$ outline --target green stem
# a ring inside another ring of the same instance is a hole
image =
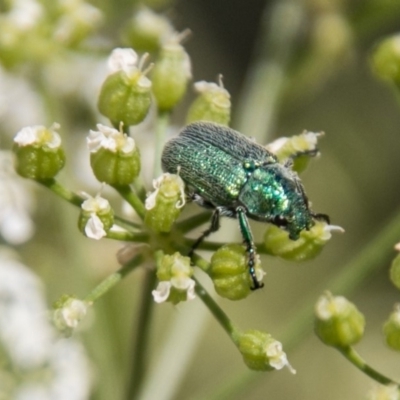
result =
[[[131,380],[130,378],[127,400],[136,400],[140,399],[140,394],[143,384],[149,358],[148,351],[148,347],[150,336],[150,325],[154,303],[153,298],[151,293],[154,288],[156,280],[156,274],[154,271],[146,269],[143,283],[142,294],[142,301],[140,306],[136,332],[137,332],[133,351]]]
[[[131,205],[142,220],[144,219],[145,211],[144,205],[143,203],[138,196],[134,193],[130,187],[131,186],[125,185],[127,186],[115,186],[114,189],[118,191],[118,192],[121,196],[123,198]]]
[[[168,112],[163,112],[159,111],[157,116],[156,135],[155,139],[154,166],[153,175],[155,178],[161,175],[162,171],[161,166],[161,155],[162,151],[165,141],[165,136],[169,121],[170,113]]]
[[[337,348],[338,351],[342,353],[347,360],[348,360],[356,367],[368,376],[373,379],[379,383],[383,385],[387,385],[392,384],[399,386],[399,383],[392,380],[383,375],[368,365],[356,351],[351,347],[344,348]]]
[[[38,182],[52,191],[57,195],[72,204],[80,208],[82,204],[85,200],[82,196],[80,196],[73,192],[67,189],[54,179],[43,181],[38,181]],[[129,229],[131,228],[135,228],[137,229],[141,227],[140,225],[130,221],[128,221],[118,216],[115,216],[114,219],[121,227]]]
[[[209,211],[205,212],[203,212],[195,215],[177,223],[176,225],[178,229],[179,230],[183,233],[186,233],[211,220],[211,215]]]
[[[133,242],[144,243],[148,242],[150,236],[146,233],[135,233],[127,231],[117,231],[111,230],[107,232],[107,236],[106,237],[110,239],[122,241],[128,241]]]
[[[117,272],[113,273],[106,278],[89,293],[84,299],[85,301],[90,302],[94,302],[101,297],[111,289],[128,274],[138,266],[144,262],[145,258],[144,254],[139,254],[130,261],[120,268]]]
[[[280,99],[285,80],[285,75],[298,34],[302,26],[303,14],[303,9],[297,0],[276,1],[272,9],[266,6],[261,24],[260,40],[254,52],[256,59],[251,63],[251,67],[247,74],[247,78],[244,84],[244,88],[237,111],[238,118],[235,125],[239,131],[243,132],[250,136],[266,141],[273,131]]]
[[[206,306],[229,336],[235,345],[237,345],[237,341],[240,334],[239,330],[234,326],[232,322],[222,309],[208,293],[195,277],[194,279],[196,283],[195,289],[197,294],[201,299]]]

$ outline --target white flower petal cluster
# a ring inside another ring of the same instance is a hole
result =
[[[169,297],[170,293],[173,288],[177,289],[177,290],[186,292],[186,300],[193,300],[195,297],[195,281],[191,277],[193,273],[192,269],[189,264],[183,262],[181,258],[176,257],[173,264],[171,268],[171,276],[170,280],[166,281],[160,281],[156,289],[152,291],[152,294],[155,302],[160,303],[167,301]]]
[[[87,144],[90,152],[96,152],[103,148],[111,151],[115,153],[118,151],[127,154],[133,153],[135,149],[135,143],[134,139],[119,131],[115,129],[101,124],[97,124],[98,131],[90,130],[89,136],[87,138]]]
[[[44,14],[44,10],[42,5],[38,1],[34,0],[15,0],[11,3],[14,4],[7,15],[8,20],[14,27],[18,27],[22,31],[30,30],[35,27],[41,20]]]
[[[37,146],[45,146],[51,149],[58,149],[61,145],[61,139],[60,135],[56,132],[60,127],[59,123],[55,123],[49,128],[40,125],[32,126],[25,127],[18,132],[13,141],[22,147],[30,145]]]
[[[93,239],[99,240],[107,235],[106,231],[104,229],[104,225],[103,223],[97,214],[102,213],[111,212],[111,207],[107,199],[101,197],[99,194],[93,197],[85,193],[83,194],[87,199],[83,202],[81,206],[82,210],[91,215],[87,222],[85,226],[85,232],[86,236]]]
[[[4,240],[11,244],[18,245],[30,239],[34,232],[34,226],[30,214],[33,210],[34,203],[34,199],[29,188],[29,184],[18,176],[15,172],[13,165],[12,153],[7,151],[0,151],[0,234]]]
[[[340,316],[346,314],[349,307],[349,301],[345,297],[341,296],[333,296],[330,294],[325,294],[319,298],[317,302],[315,308],[315,312],[318,319],[325,320],[329,320],[335,317]]]
[[[71,334],[73,330],[77,328],[79,324],[84,318],[87,314],[88,308],[91,305],[86,302],[72,297],[64,301],[62,305],[54,311],[53,319],[57,328],[61,331]]]
[[[0,388],[5,398],[20,400],[85,400],[89,398],[91,386],[91,373],[88,360],[81,344],[73,339],[59,339],[48,320],[47,308],[43,293],[41,282],[31,271],[16,259],[12,253],[4,248],[0,248],[0,346],[6,354],[10,364],[9,370],[4,370],[12,384]],[[24,375],[14,376],[14,371],[24,370]]]
[[[283,349],[282,343],[273,339],[267,346],[265,350],[269,361],[269,365],[275,369],[279,370],[285,367],[287,367],[292,374],[296,374],[296,371],[290,364],[287,358],[287,356]]]

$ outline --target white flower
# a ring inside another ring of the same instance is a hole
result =
[[[8,243],[18,245],[30,239],[34,232],[34,226],[30,216],[34,203],[33,197],[29,189],[29,183],[20,178],[15,172],[13,165],[12,153],[7,151],[0,151],[0,234]]]
[[[35,145],[42,146],[46,146],[52,149],[58,149],[61,145],[61,139],[60,135],[56,132],[60,127],[59,123],[55,123],[49,128],[39,125],[33,126],[29,126],[22,129],[17,133],[13,141],[20,146]]]
[[[296,370],[292,367],[288,361],[286,353],[283,350],[283,345],[278,341],[274,340],[268,344],[265,350],[268,360],[269,365],[275,369],[279,370],[285,367],[287,367],[292,374],[296,374]]]
[[[394,384],[385,386],[383,385],[375,384],[368,394],[368,400],[400,400],[399,388]]]
[[[88,198],[82,203],[81,207],[84,213],[89,214],[90,216],[85,226],[85,232],[86,236],[93,239],[99,240],[107,235],[106,231],[104,229],[104,225],[98,215],[100,213],[103,215],[107,213],[111,213],[112,211],[111,207],[107,199],[102,198],[99,194],[93,197],[85,193],[83,195]]]
[[[71,334],[73,330],[77,328],[82,319],[86,316],[88,309],[89,305],[87,302],[77,299],[73,298],[69,298],[65,300],[61,306],[55,310],[54,314],[53,319],[57,328],[61,331],[66,331]]]
[[[182,179],[177,174],[164,173],[159,177],[153,180],[153,186],[155,191],[150,193],[147,197],[145,203],[145,209],[149,210],[153,209],[156,205],[156,200],[160,190],[163,185],[163,195],[166,197],[176,197],[179,193],[180,199],[176,203],[175,207],[178,209],[183,207],[186,203],[186,199],[184,189],[184,183]]]
[[[87,138],[87,144],[90,152],[96,152],[102,148],[107,149],[113,152],[119,151],[126,154],[132,153],[135,149],[135,142],[132,138],[121,132],[113,128],[111,128],[101,124],[97,124],[98,131],[90,130],[89,136]]]
[[[171,290],[175,289],[186,293],[186,300],[193,300],[195,297],[195,281],[191,277],[193,273],[193,269],[190,265],[190,261],[187,263],[187,257],[183,257],[179,255],[172,256],[164,256],[172,261],[169,272],[170,276],[170,280],[161,280],[156,289],[152,291],[152,294],[155,302],[160,303],[167,301],[170,295]]]
[[[136,68],[139,60],[137,53],[133,49],[129,48],[115,48],[112,52],[108,60],[108,65],[110,73],[114,73],[118,71],[122,70],[126,72],[130,72],[131,70]]]
[[[345,297],[341,296],[333,296],[329,293],[328,293],[321,296],[318,300],[315,307],[315,313],[318,318],[325,321],[333,318],[337,316],[344,315],[346,314],[349,307],[349,301]]]

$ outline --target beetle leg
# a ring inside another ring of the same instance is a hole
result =
[[[188,254],[189,257],[193,257],[192,256],[195,250],[200,244],[204,239],[212,233],[218,231],[220,227],[220,218],[221,210],[218,206],[212,214],[210,227],[202,233],[202,234],[195,242],[192,246]]]
[[[253,238],[246,214],[245,209],[240,206],[236,208],[236,212],[238,217],[240,229],[244,242],[246,245],[246,251],[248,255],[248,263],[249,273],[253,282],[252,291],[263,287],[264,285],[263,283],[258,281],[256,276],[255,269],[255,263],[256,249],[254,243]]]
[[[311,216],[316,219],[319,220],[325,221],[328,224],[330,224],[330,219],[328,215],[327,214],[319,213],[315,213],[311,212]]]

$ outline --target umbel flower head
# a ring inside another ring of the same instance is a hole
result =
[[[191,300],[195,298],[194,287],[195,289],[195,282],[192,278],[194,271],[190,264],[190,257],[185,257],[178,253],[171,255],[162,255],[157,262],[157,277],[159,281],[157,288],[152,292],[155,302],[160,303],[167,301],[171,302],[174,304],[187,300]]]
[[[122,186],[131,184],[138,175],[140,171],[140,154],[134,140],[121,131],[99,124],[97,124],[98,131],[91,130],[87,139],[88,147],[90,151],[90,161],[94,174],[99,181],[114,186]]]
[[[61,146],[61,140],[60,135],[55,131],[61,128],[59,124],[55,123],[49,128],[42,126],[33,126],[25,127],[17,133],[14,139],[14,145],[13,150],[16,155],[16,170],[22,177],[38,180],[45,180],[54,178],[63,167],[65,163],[65,156],[63,148]]]
[[[121,122],[126,127],[138,124],[144,120],[150,108],[151,102],[151,91],[152,83],[146,76],[149,69],[143,71],[143,64],[147,58],[145,54],[140,61],[135,51],[131,49],[124,49],[118,48],[113,50],[108,62],[110,73],[103,84],[99,95],[98,104],[99,111],[111,121],[114,126],[120,126]]]

